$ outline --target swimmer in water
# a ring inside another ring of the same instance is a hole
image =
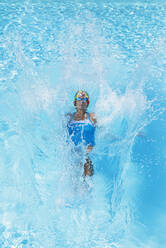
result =
[[[76,112],[72,114],[70,113],[68,114],[69,118],[69,121],[67,126],[70,139],[73,143],[75,147],[82,145],[85,147],[86,154],[86,158],[84,166],[84,176],[92,176],[94,172],[93,170],[93,166],[92,162],[89,157],[89,153],[93,148],[95,144],[95,134],[96,122],[97,122],[94,114],[93,113],[89,113],[87,112],[87,108],[89,104],[89,96],[87,92],[82,90],[80,90],[75,94],[74,101],[74,105],[76,109]]]

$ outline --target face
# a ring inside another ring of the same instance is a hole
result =
[[[86,110],[88,106],[88,104],[86,100],[83,99],[85,98],[81,98],[78,100],[76,100],[76,109],[81,110]]]

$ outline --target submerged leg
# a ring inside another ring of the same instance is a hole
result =
[[[94,173],[92,161],[88,158],[86,158],[86,161],[84,165],[84,176],[92,176]]]

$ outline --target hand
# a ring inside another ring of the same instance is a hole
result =
[[[93,146],[88,146],[86,152],[89,153],[93,148]]]

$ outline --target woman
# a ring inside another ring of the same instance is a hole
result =
[[[92,162],[88,156],[90,152],[93,148],[95,144],[95,134],[96,120],[95,115],[86,111],[89,104],[89,97],[87,92],[82,90],[80,90],[75,94],[74,101],[74,105],[76,109],[76,112],[72,114],[67,115],[71,118],[70,119],[67,126],[70,139],[76,148],[77,147],[82,146],[85,148],[86,154],[86,161],[84,165],[84,176],[92,176],[93,174],[93,167]]]

